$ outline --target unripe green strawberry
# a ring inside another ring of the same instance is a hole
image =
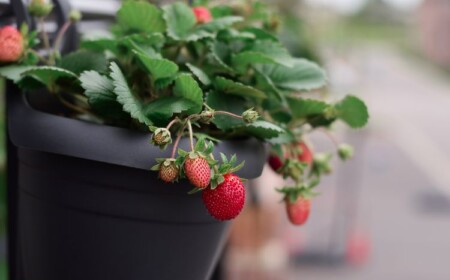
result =
[[[9,63],[18,61],[21,57],[23,53],[24,49],[24,45],[23,38],[20,32],[15,28],[11,26],[6,26],[0,29],[0,63]]]
[[[171,183],[178,179],[179,172],[179,168],[173,159],[167,159],[160,164],[159,169],[159,178],[165,182],[170,183]]]
[[[209,165],[206,159],[194,153],[192,153],[187,156],[184,164],[184,168],[185,174],[191,184],[198,188],[203,189],[207,187],[210,183],[211,177],[211,170]]]
[[[220,221],[231,220],[238,216],[242,209],[245,203],[245,188],[240,178],[232,173],[224,174],[224,181],[214,189],[207,189],[202,192],[202,198],[205,206],[211,216]]]

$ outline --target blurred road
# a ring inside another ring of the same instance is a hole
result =
[[[350,57],[330,60],[331,81],[335,77],[338,81],[336,87],[339,92],[353,87],[369,104],[371,114],[370,127],[364,131],[351,134],[348,140],[362,147],[364,151],[350,167],[343,167],[337,187],[341,192],[353,184],[354,178],[344,176],[353,168],[363,166],[362,190],[358,205],[360,210],[354,222],[355,228],[364,228],[371,240],[372,253],[367,263],[361,266],[339,265],[331,266],[324,263],[301,263],[295,266],[287,279],[295,279],[332,280],[336,279],[383,280],[446,280],[450,279],[450,121],[450,79],[443,74],[406,58],[397,51],[380,47],[358,51],[352,50]],[[342,215],[355,215],[346,211]]]
[[[263,207],[258,210],[247,206],[243,216],[237,219],[234,244],[229,251],[228,264],[228,280],[239,280],[450,280],[450,187],[450,134],[450,80],[443,74],[412,60],[398,51],[384,47],[375,47],[346,50],[348,56],[330,52],[326,58],[329,72],[333,98],[339,99],[343,94],[352,93],[360,96],[368,103],[371,115],[370,126],[360,131],[345,132],[337,137],[354,145],[357,151],[356,157],[349,163],[339,164],[335,173],[321,183],[319,190],[322,194],[314,200],[310,219],[304,227],[294,227],[287,223],[283,207],[272,187],[282,185],[279,178],[268,168],[255,186],[261,193]],[[323,135],[313,135],[317,150],[329,150],[334,148]]]

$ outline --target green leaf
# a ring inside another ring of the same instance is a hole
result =
[[[117,19],[120,27],[128,32],[144,32],[148,33],[153,32],[165,32],[166,26],[163,16],[162,10],[151,4],[146,2],[134,1],[127,1],[121,7],[117,14]]]
[[[293,67],[286,67],[279,65],[264,65],[259,67],[259,71],[270,79],[276,87],[283,90],[296,91],[301,91],[317,89],[323,87],[326,83],[327,79],[324,70],[314,63],[304,59],[293,59]]]
[[[276,60],[270,57],[270,56],[260,52],[250,51],[244,51],[232,57],[232,65],[241,73],[245,73],[245,70],[246,72],[248,66],[252,64],[275,64]]]
[[[59,80],[77,80],[78,78],[76,74],[70,71],[60,68],[52,66],[36,66],[22,73],[22,77],[30,77],[36,80],[50,88],[54,86]]]
[[[111,71],[110,75],[113,81],[114,91],[117,96],[117,101],[123,106],[123,110],[129,113],[131,117],[137,120],[141,123],[148,125],[152,125],[151,120],[145,115],[144,106],[133,94],[122,72],[119,67],[116,63],[112,62],[110,66]]]
[[[199,68],[189,63],[186,63],[186,65],[189,69],[194,75],[194,76],[198,78],[199,81],[205,85],[209,85],[211,84],[211,80],[210,79],[204,71]]]
[[[196,23],[196,18],[191,8],[184,3],[180,2],[176,2],[172,4],[163,7],[164,13],[164,18],[166,22],[167,26],[167,34],[171,37],[176,40],[181,40],[186,38],[192,30]]]
[[[272,123],[265,121],[260,120],[246,126],[246,131],[250,134],[258,138],[265,139],[269,138],[273,138],[285,133],[284,129]]]
[[[94,39],[87,39],[82,41],[80,45],[80,48],[89,50],[97,52],[102,52],[109,51],[115,54],[118,54],[117,42],[115,39],[111,38],[98,38]]]
[[[85,71],[91,70],[99,72],[104,72],[107,68],[107,62],[106,58],[103,54],[89,51],[81,50],[82,51],[77,51],[69,54],[65,56],[58,62],[56,66],[70,71],[78,75]]]
[[[213,43],[209,44],[208,45],[209,52],[207,56],[209,61],[215,68],[213,72],[221,73],[225,73],[230,75],[234,75],[235,74],[235,70],[225,63],[224,60],[227,55],[229,52],[228,46],[226,44],[218,42]]]
[[[287,103],[285,101],[285,97],[277,88],[273,83],[273,82],[270,78],[256,70],[254,74],[256,79],[256,86],[268,95],[270,101],[274,100],[277,104],[283,103]]]
[[[163,89],[169,87],[178,77],[179,73],[175,75],[167,78],[160,79],[155,81],[155,88],[158,89]]]
[[[195,103],[188,99],[182,97],[172,96],[170,97],[165,97],[159,98],[153,101],[146,105],[144,110],[146,115],[152,122],[160,124],[165,124],[174,114],[181,113],[187,111],[197,106]]]
[[[267,98],[265,94],[259,90],[250,86],[245,85],[239,82],[237,82],[221,77],[217,77],[214,82],[214,84],[219,92],[236,95],[244,97],[248,97],[262,99]]]
[[[137,57],[144,67],[152,77],[154,81],[160,79],[165,78],[169,78],[177,73],[179,68],[176,64],[169,60],[165,59],[158,59],[152,58],[146,55],[135,52]]]
[[[165,41],[165,37],[160,33],[154,33],[150,34],[134,34],[121,38],[119,42],[120,46],[124,47],[130,51],[137,51],[141,53],[147,54],[153,58],[162,58],[161,54],[158,52],[164,45]]]
[[[182,97],[191,101],[195,105],[185,112],[188,114],[198,113],[202,110],[203,104],[203,92],[201,88],[200,88],[198,84],[192,76],[188,74],[181,74],[175,81],[175,85],[173,90],[174,96]]]
[[[329,109],[329,105],[326,103],[321,101],[310,99],[304,99],[288,98],[288,103],[294,117],[297,118],[305,118],[309,116],[314,115],[323,114],[328,107]]]
[[[199,25],[196,29],[201,30],[205,30],[205,31],[214,33],[227,28],[238,22],[244,21],[243,20],[243,18],[238,16],[229,16],[225,17],[219,18],[204,24]]]
[[[256,40],[252,46],[243,51],[248,51],[260,53],[271,59],[272,62],[288,67],[292,67],[294,64],[294,58],[290,55],[288,51],[281,43],[270,40]]]
[[[201,29],[194,29],[193,31],[186,35],[183,39],[183,41],[190,42],[194,42],[198,41],[202,39],[209,38],[213,38],[214,36],[214,34]]]
[[[206,101],[208,105],[215,110],[219,111],[220,110],[227,111],[238,115],[242,114],[245,110],[245,99],[238,96],[229,95],[223,94],[216,92],[210,92],[207,97]],[[216,115],[212,122],[220,129],[223,130],[227,130],[245,125],[243,120],[235,118],[225,115]]]
[[[88,98],[88,101],[92,109],[98,114],[106,118],[115,119],[124,119],[128,116],[123,110],[121,104],[117,102],[116,98],[117,98],[114,92],[114,85],[112,80],[105,76],[101,75],[97,72],[93,71],[85,71],[80,76],[81,85],[85,90],[85,94]]]
[[[266,139],[266,141],[273,145],[289,143],[291,143],[295,141],[295,136],[292,132],[288,130],[284,130],[284,133],[282,133],[276,137],[268,139]]]
[[[18,82],[22,77],[22,73],[23,73],[31,69],[35,68],[35,66],[12,65],[11,65],[8,66],[0,67],[0,76],[13,81],[14,82]]]
[[[350,127],[355,128],[360,128],[364,126],[368,121],[369,117],[368,110],[364,102],[355,96],[347,95],[344,99],[335,105],[336,110],[338,118],[342,120],[347,123]]]
[[[210,10],[210,11],[214,18],[219,18],[233,15],[233,11],[232,7],[225,5],[214,5]],[[207,6],[205,5],[201,5],[200,3],[200,6]]]
[[[278,40],[276,36],[260,28],[252,27],[248,27],[241,30],[255,35],[255,38],[259,40],[268,40],[276,42],[278,42]]]

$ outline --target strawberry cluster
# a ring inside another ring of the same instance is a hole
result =
[[[158,171],[160,180],[168,183],[172,183],[184,178],[188,180],[195,188],[188,193],[192,194],[201,191],[203,202],[209,214],[216,219],[222,221],[233,219],[238,216],[245,204],[245,188],[242,180],[234,173],[244,166],[244,162],[236,166],[237,158],[234,154],[229,160],[226,155],[220,153],[221,161],[215,159],[213,152],[214,147],[213,140],[206,141],[206,136],[198,137],[197,141],[194,146],[194,134],[192,128],[193,124],[200,126],[200,123],[208,123],[217,115],[224,114],[238,118],[248,123],[254,122],[259,118],[259,114],[252,109],[245,110],[241,116],[229,112],[221,111],[215,111],[210,108],[207,108],[199,114],[191,115],[184,119],[175,118],[164,128],[151,127],[150,129],[153,133],[151,143],[163,149],[168,145],[172,143],[172,139],[170,129],[176,130],[178,135],[173,145],[171,158],[165,158],[157,159],[157,163],[151,170]],[[183,135],[186,129],[190,138],[191,150],[190,152],[179,149],[177,150],[180,139]],[[174,155],[178,152],[177,156]]]
[[[277,190],[284,195],[284,201],[288,218],[291,223],[295,225],[303,225],[309,217],[311,205],[311,199],[318,194],[313,191],[320,181],[321,175],[330,173],[332,170],[330,163],[333,154],[327,153],[322,153],[314,155],[309,145],[302,141],[290,143],[278,147],[279,149],[272,152],[268,159],[269,166],[278,174],[284,178],[293,180],[295,184],[292,186],[287,186]],[[343,160],[349,159],[353,153],[352,147],[346,144],[337,145],[338,156]],[[332,139],[334,143],[337,142]]]

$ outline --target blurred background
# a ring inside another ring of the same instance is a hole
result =
[[[368,104],[371,114],[370,125],[362,130],[352,132],[337,126],[335,130],[336,137],[355,146],[357,155],[347,164],[336,164],[335,172],[324,180],[319,188],[322,195],[313,200],[311,220],[303,227],[295,227],[288,223],[280,195],[273,190],[273,186],[282,186],[284,182],[269,168],[265,168],[263,176],[249,186],[253,191],[244,211],[234,224],[220,269],[228,280],[353,279],[411,280],[415,279],[450,280],[450,171],[450,128],[450,0],[272,0],[270,4],[281,14],[280,35],[293,54],[314,60],[325,66],[329,74],[329,97],[336,100],[348,93],[360,96]],[[6,279],[5,250],[5,229],[4,136],[0,135],[0,270],[0,280]],[[320,132],[312,136],[316,151],[331,151],[334,147],[326,136]],[[100,5],[107,0],[76,0],[74,6]],[[5,131],[3,118],[0,122],[0,131]],[[102,4],[109,9],[116,7]],[[0,89],[4,85],[0,79]]]

